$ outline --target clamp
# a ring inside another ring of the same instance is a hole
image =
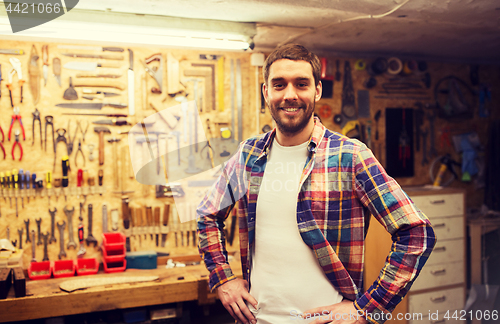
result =
[[[20,100],[21,104],[23,100],[23,85],[25,81],[23,79],[22,74],[21,63],[19,59],[13,57],[9,59],[9,60],[12,66],[12,68],[8,76],[8,82],[7,86],[9,90],[11,105],[11,107],[14,107],[12,93],[13,87],[12,83],[12,79],[14,74],[17,73],[18,77],[18,83],[20,87],[20,93],[21,95]]]
[[[12,155],[13,160],[15,160],[14,152],[16,145],[19,146],[20,150],[20,156],[19,161],[21,161],[23,156],[23,151],[22,146],[19,139],[20,135],[20,131],[18,130],[17,130],[15,132],[15,141],[13,145],[11,153]]]
[[[22,130],[23,136],[23,140],[25,140],[25,131],[22,122],[22,118],[20,114],[19,115],[20,109],[17,107],[16,106],[13,110],[14,115],[12,117],[8,137],[9,142],[11,138],[11,133],[14,122],[17,120],[19,121]]]
[[[40,113],[37,108],[36,108],[35,112],[32,113],[33,117],[32,134],[32,145],[34,145],[34,141],[35,125],[35,121],[38,121],[40,130],[40,137],[41,147],[43,147],[42,134],[41,124]]]

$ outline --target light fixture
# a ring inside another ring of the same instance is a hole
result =
[[[244,23],[203,19],[193,19],[155,15],[148,15],[102,11],[82,10],[74,9],[53,20],[32,28],[13,34],[6,14],[0,14],[0,37],[4,39],[31,40],[38,38],[49,39],[53,41],[69,40],[81,43],[85,41],[113,43],[122,43],[173,47],[218,49],[229,50],[244,50],[248,49],[256,32],[256,27],[254,23]],[[0,8],[0,12],[5,10],[4,8]]]

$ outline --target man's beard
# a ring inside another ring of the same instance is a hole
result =
[[[304,110],[303,116],[294,118],[292,123],[288,123],[280,118],[279,111],[283,107],[271,107],[270,111],[273,118],[276,123],[277,127],[280,131],[282,133],[286,135],[293,135],[298,133],[306,127],[310,120],[314,112],[315,108],[315,103],[314,100],[308,110],[306,104],[296,104],[292,105],[288,104],[284,105],[287,107],[292,107]]]

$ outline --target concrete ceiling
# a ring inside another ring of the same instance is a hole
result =
[[[496,0],[444,0],[440,1],[418,0],[311,0],[307,1],[289,0],[145,0],[138,1],[107,0],[82,0],[77,4],[77,9],[102,10],[116,12],[161,15],[175,17],[207,19],[242,22],[256,22],[258,34],[254,37],[255,51],[269,51],[279,44],[290,42],[300,43],[323,55],[328,54],[332,56],[397,56],[423,59],[500,64],[500,2]]]

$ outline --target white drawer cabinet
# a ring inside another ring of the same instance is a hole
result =
[[[403,188],[415,204],[429,219],[434,229],[437,239],[436,247],[409,292],[393,313],[393,319],[385,323],[416,324],[416,323],[443,324],[454,323],[454,321],[447,320],[442,317],[446,311],[461,310],[465,302],[465,268],[465,195],[464,191],[454,189],[434,190],[428,190],[421,188]],[[374,282],[383,266],[392,242],[390,236],[373,217],[366,239],[365,264],[365,289]],[[439,318],[429,318],[429,312],[439,312]],[[412,314],[417,317],[420,313],[422,317],[418,320],[412,320]],[[397,319],[397,314],[404,314]]]

